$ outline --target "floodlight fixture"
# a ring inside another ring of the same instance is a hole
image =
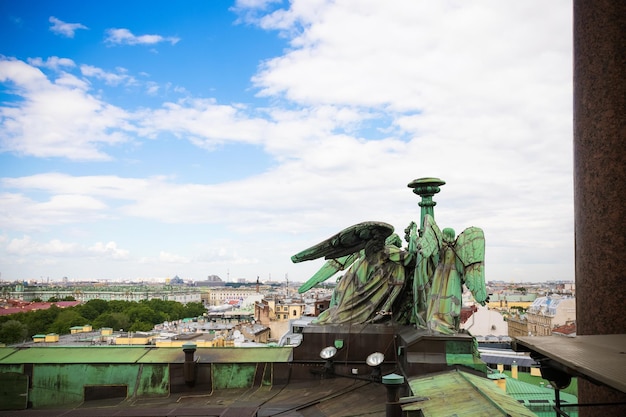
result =
[[[366,363],[371,367],[376,367],[382,364],[385,358],[383,353],[377,352],[375,352],[371,354],[366,358]]]
[[[375,352],[371,354],[366,358],[366,363],[372,368],[372,372],[370,376],[371,380],[380,381],[382,375],[381,366],[384,361],[384,354],[380,352]]]
[[[324,348],[323,348],[320,353],[320,357],[323,359],[327,360],[331,359],[335,356],[337,352],[337,348],[333,346],[329,346]]]
[[[333,358],[337,353],[337,348],[334,346],[327,346],[320,351],[320,357],[325,360],[325,361],[322,373],[323,376],[333,376],[335,373],[334,367]]]

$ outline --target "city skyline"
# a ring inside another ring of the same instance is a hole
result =
[[[3,281],[37,279],[104,280],[161,279],[176,276],[199,281],[209,276],[303,282],[322,265],[323,260],[292,264],[289,257],[353,224],[372,220],[392,223],[400,237],[410,221],[420,221],[419,199],[406,185],[419,177],[438,177],[447,182],[436,196],[435,218],[441,227],[453,227],[457,234],[470,225],[483,228],[486,240],[486,280],[530,282],[574,280],[574,257],[572,151],[572,50],[570,1],[508,3],[483,1],[461,4],[403,1],[388,2],[308,1],[189,1],[182,5],[164,1],[112,2],[84,5],[84,1],[0,3],[0,165],[0,269]]]

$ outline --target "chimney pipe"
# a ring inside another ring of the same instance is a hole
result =
[[[185,354],[184,367],[183,371],[184,375],[184,379],[187,386],[192,387],[195,385],[196,379],[196,365],[194,359],[194,354],[196,350],[196,344],[190,343],[185,343],[182,347]]]
[[[382,377],[382,383],[386,386],[387,392],[386,413],[386,417],[402,417],[402,410],[401,405],[399,401],[399,395],[398,391],[404,382],[404,377],[393,373]]]

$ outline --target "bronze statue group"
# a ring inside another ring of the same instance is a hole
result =
[[[314,323],[321,324],[357,324],[390,322],[414,326],[434,332],[449,334],[459,331],[462,302],[463,285],[470,291],[476,302],[484,305],[487,300],[484,272],[485,241],[483,231],[476,227],[467,228],[456,237],[453,229],[447,228],[440,230],[431,214],[424,214],[421,229],[413,221],[405,230],[406,246],[390,224],[379,222],[364,222],[348,227],[335,235],[293,256],[291,261],[298,262],[322,258],[328,260],[313,277],[300,287],[299,292],[303,293],[335,275],[339,275],[329,308],[318,316]]]

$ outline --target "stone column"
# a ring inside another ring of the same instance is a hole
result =
[[[626,0],[574,0],[574,190],[575,222],[575,263],[577,326],[577,334],[584,335],[626,333],[626,144]],[[579,403],[626,401],[626,394],[579,380]],[[590,409],[581,408],[580,416],[624,416],[624,407],[594,407]]]

